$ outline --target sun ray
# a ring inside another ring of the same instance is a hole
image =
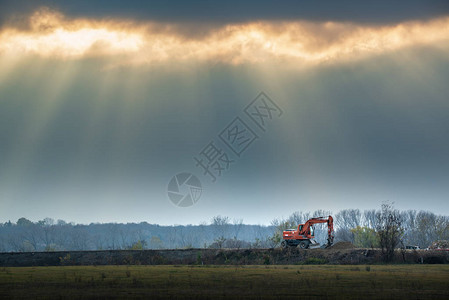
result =
[[[70,63],[63,66],[59,66],[51,81],[49,82],[50,86],[38,89],[42,95],[32,95],[42,100],[38,109],[33,112],[25,122],[25,127],[15,138],[14,147],[11,152],[13,155],[6,160],[1,172],[4,176],[3,184],[10,187],[18,185],[23,175],[29,167],[29,163],[33,160],[35,154],[42,145],[42,140],[63,102],[63,98],[61,96],[70,84],[80,66],[75,63]],[[48,63],[40,62],[31,63],[25,60],[26,65],[30,66],[27,76],[34,79],[41,78],[44,70],[52,70]]]

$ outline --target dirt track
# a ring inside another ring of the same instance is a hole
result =
[[[160,250],[125,250],[91,251],[43,252],[8,253],[0,253],[0,266],[48,266],[71,265],[172,265],[181,264],[192,265],[211,264],[221,265],[228,264],[232,265],[289,264],[319,264],[323,263],[334,264],[373,264],[382,262],[380,249],[339,249],[337,243],[334,247],[327,249],[313,249],[303,250],[295,248],[287,249],[206,249]],[[449,263],[449,251],[439,251],[409,250],[404,253],[397,251],[394,263]]]

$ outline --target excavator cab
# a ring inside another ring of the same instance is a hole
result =
[[[298,233],[302,235],[309,236],[312,238],[314,237],[314,226],[312,225],[307,228],[306,227],[304,232],[303,233],[304,225],[306,224],[300,224],[298,227]]]

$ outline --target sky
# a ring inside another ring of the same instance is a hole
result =
[[[115,1],[9,1],[0,1],[0,223],[25,217],[35,221],[48,217],[81,223],[102,222],[147,222],[165,225],[209,222],[213,216],[222,215],[251,224],[270,224],[271,220],[288,216],[295,211],[327,210],[335,213],[342,209],[378,209],[384,201],[394,202],[397,209],[427,210],[440,214],[449,214],[449,23],[449,3],[445,1],[319,1],[227,1],[223,3],[208,1]]]

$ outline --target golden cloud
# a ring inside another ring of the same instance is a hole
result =
[[[182,34],[182,25],[151,22],[143,23],[119,20],[69,19],[57,12],[43,9],[34,13],[29,19],[30,25],[28,30],[22,30],[12,27],[6,27],[0,31],[0,54],[15,55],[34,55],[59,59],[82,59],[88,57],[112,57],[117,64],[140,64],[214,61],[231,64],[274,62],[286,62],[290,64],[317,63],[350,60],[397,50],[406,47],[425,45],[445,45],[449,40],[449,17],[419,22],[408,22],[386,26],[373,26],[350,23],[296,21],[292,22],[259,22],[239,24],[230,24],[208,30],[206,34],[196,36]]]

